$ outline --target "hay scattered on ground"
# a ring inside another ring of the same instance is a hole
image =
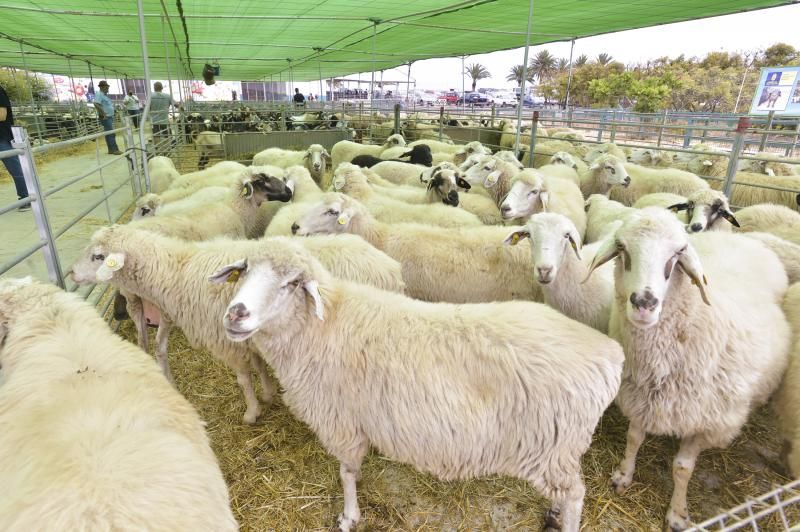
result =
[[[205,352],[192,349],[179,330],[170,337],[171,366],[178,388],[206,419],[212,444],[229,486],[233,510],[244,531],[283,530],[332,530],[343,503],[337,461],[324,451],[312,432],[290,414],[279,398],[262,416],[260,425],[252,427],[241,424],[244,404],[232,373]],[[459,482],[443,482],[408,467],[388,460],[373,452],[365,460],[358,494],[362,513],[361,530],[539,530],[547,502],[521,481],[505,477]],[[587,488],[583,518],[584,530],[661,530],[672,490],[671,463],[679,444],[674,439],[649,437],[641,449],[633,485],[624,496],[617,496],[608,486],[608,478],[624,452],[627,422],[615,407],[602,419],[591,448],[582,461]],[[703,452],[689,487],[690,513],[696,521],[706,519],[789,481],[777,472],[779,443],[770,411],[765,408],[758,410],[730,449]],[[123,323],[119,333],[135,343],[135,331],[130,321]],[[778,520],[762,523],[762,530],[781,530]],[[793,522],[800,522],[800,508],[789,510]]]

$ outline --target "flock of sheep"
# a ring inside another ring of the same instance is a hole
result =
[[[152,192],[138,199],[133,222],[99,229],[71,272],[78,284],[111,283],[125,297],[141,350],[116,338],[91,307],[57,288],[20,280],[0,281],[0,441],[18,450],[14,464],[2,467],[7,493],[0,504],[0,529],[36,528],[43,519],[57,529],[132,529],[158,523],[166,529],[236,530],[225,485],[200,419],[191,406],[170,386],[169,333],[177,325],[195,348],[205,348],[234,371],[246,404],[243,423],[255,423],[278,389],[267,368],[274,372],[289,410],[314,431],[324,448],[338,459],[345,501],[338,528],[350,531],[361,518],[355,486],[368,448],[446,480],[499,474],[523,479],[551,502],[545,528],[578,531],[585,492],[580,462],[605,411],[614,400],[630,422],[624,458],[611,476],[612,487],[621,494],[634,479],[636,454],[647,434],[678,436],[682,442],[673,463],[674,492],[665,520],[674,531],[690,526],[686,489],[700,451],[730,445],[754,408],[773,397],[792,475],[800,474],[800,179],[786,163],[741,169],[731,202],[718,190],[727,158],[712,150],[678,159],[647,148],[626,152],[612,144],[583,146],[572,131],[541,131],[535,154],[492,151],[476,141],[463,145],[391,134],[381,146],[342,141],[329,150],[316,144],[301,152],[270,148],[256,155],[250,167],[228,161],[181,176],[167,157],[149,161]],[[157,326],[154,364],[148,358],[148,326]],[[503,148],[515,130],[503,124]]]

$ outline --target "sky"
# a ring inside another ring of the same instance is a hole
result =
[[[777,42],[784,42],[800,49],[800,32],[797,27],[800,20],[800,4],[796,4],[750,12],[658,26],[580,39],[576,40],[574,56],[585,54],[592,58],[603,52],[626,64],[645,61],[663,56],[677,57],[681,54],[688,56],[702,56],[712,51],[726,51],[731,52],[765,48]],[[412,64],[411,81],[416,80],[416,89],[461,90],[461,58],[447,58],[421,61]],[[524,48],[487,54],[468,56],[465,61],[467,65],[476,62],[483,64],[493,76],[478,83],[478,87],[511,88],[517,84],[504,81],[512,66],[523,63]],[[530,57],[544,48],[557,57],[569,58],[570,43],[553,43],[530,48]],[[406,66],[384,72],[384,79],[405,80],[407,73]],[[318,82],[296,83],[306,93],[319,93]],[[465,76],[464,85],[469,90],[471,81]],[[370,73],[362,74],[362,79],[369,79]]]

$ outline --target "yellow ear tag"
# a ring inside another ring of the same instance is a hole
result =
[[[339,217],[337,221],[339,225],[345,225],[348,221],[348,220],[347,216],[343,215]]]
[[[512,236],[512,241],[511,239],[512,245],[516,245],[519,242],[520,238],[519,234],[518,233],[514,233]]]
[[[241,270],[234,270],[228,277],[226,281],[226,282],[230,283],[234,283],[237,282],[241,274]]]
[[[109,269],[113,269],[117,267],[118,263],[117,262],[114,258],[108,257],[105,262],[105,266],[109,268]]]
[[[248,187],[245,185],[241,188],[240,197],[245,198],[248,196]]]

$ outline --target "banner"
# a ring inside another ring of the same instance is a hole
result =
[[[751,107],[750,114],[755,115],[765,115],[772,111],[778,116],[783,115],[800,115],[800,67],[768,67],[762,69],[760,78]]]

